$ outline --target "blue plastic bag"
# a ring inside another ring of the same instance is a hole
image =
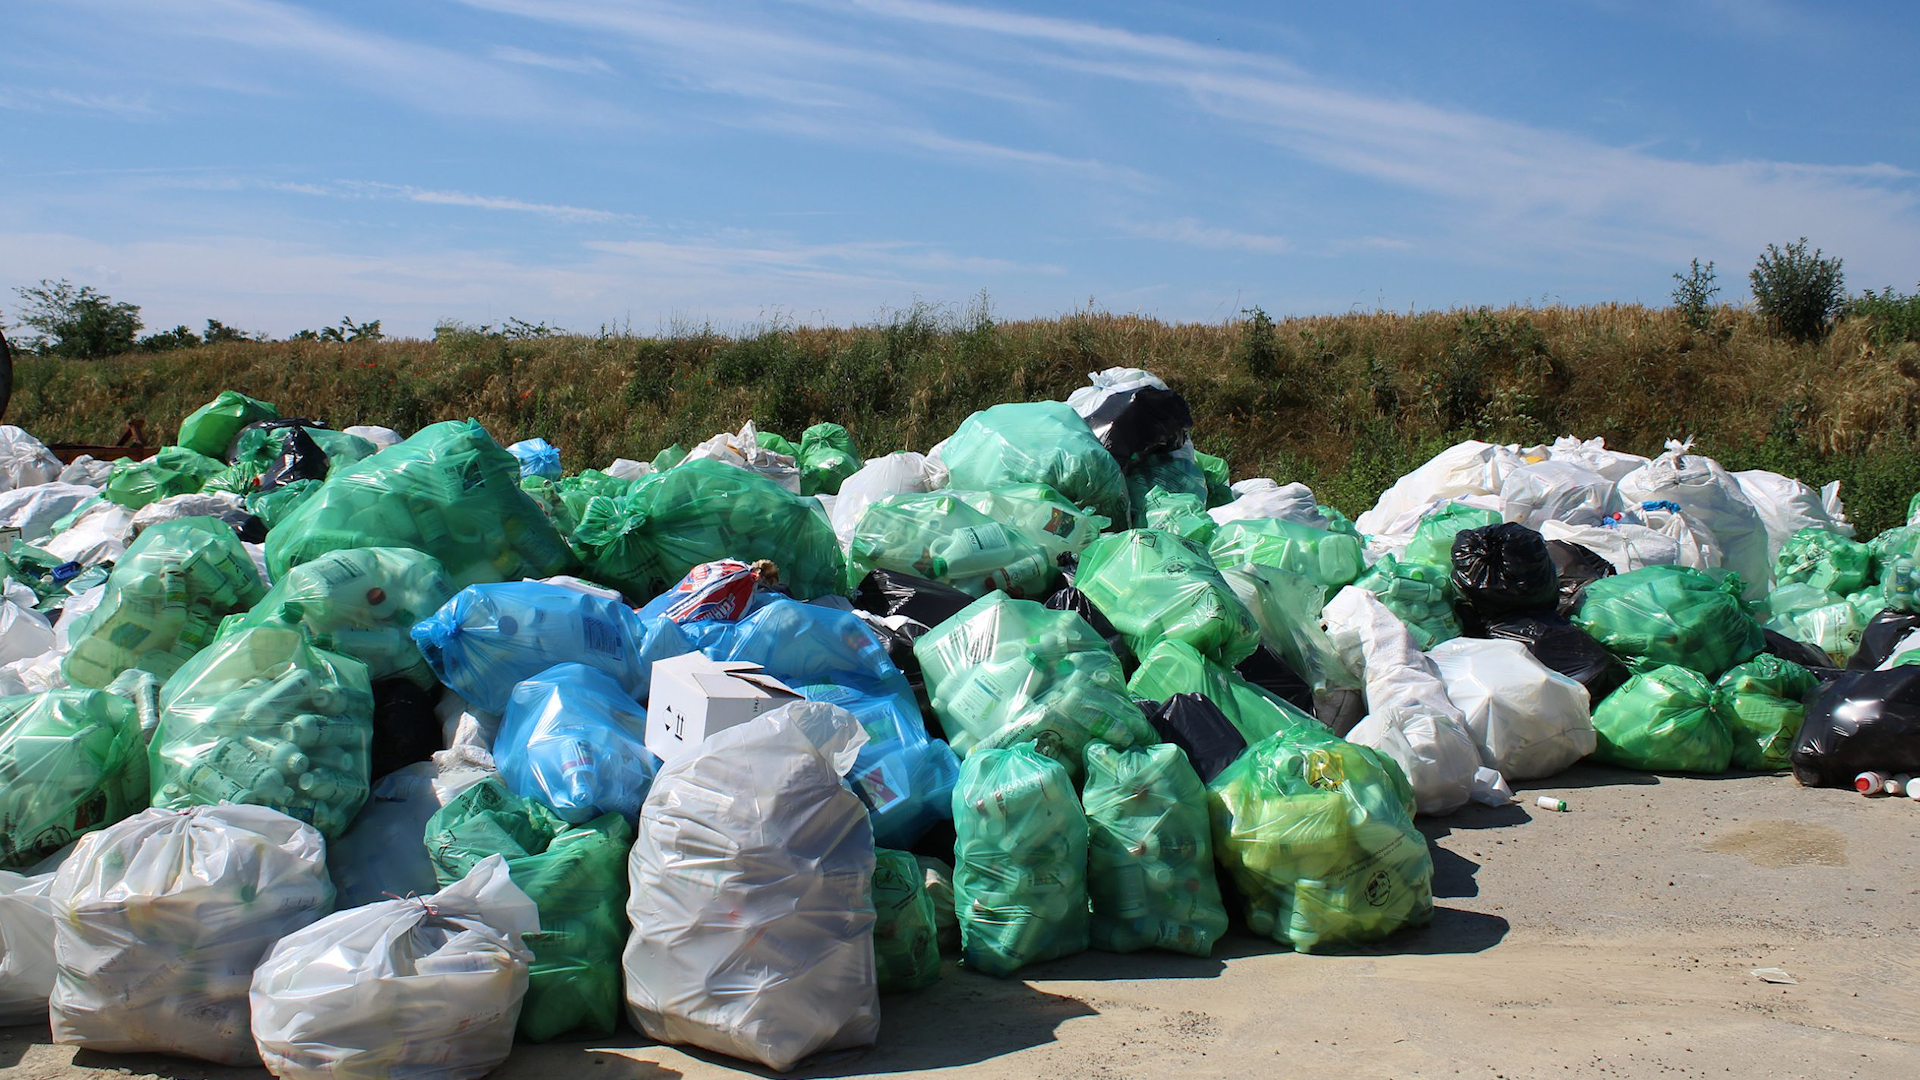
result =
[[[462,590],[431,616],[413,627],[411,634],[439,680],[482,711],[503,713],[516,685],[558,664],[574,661],[608,673],[637,702],[648,698],[652,661],[691,652],[694,647],[676,625],[665,619],[643,620],[621,602],[556,585],[526,581],[475,585]]]
[[[552,480],[559,480],[563,473],[559,450],[542,438],[536,437],[511,444],[506,449],[518,460],[523,478],[537,476]]]
[[[495,763],[506,786],[515,794],[544,803],[569,823],[581,824],[607,813],[617,813],[634,822],[661,762],[644,747],[646,712],[618,681],[604,671],[578,663],[562,663],[521,682],[513,689],[493,750]]]
[[[717,661],[754,662],[810,701],[829,702],[847,710],[860,721],[869,738],[847,779],[869,808],[876,844],[908,847],[935,822],[951,815],[951,789],[958,776],[959,762],[945,742],[929,738],[912,690],[877,638],[855,614],[763,592],[756,595],[753,607],[738,622],[704,621],[679,626],[693,646]]]

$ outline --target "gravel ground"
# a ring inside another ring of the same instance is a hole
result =
[[[947,966],[942,983],[918,994],[884,998],[880,1045],[807,1062],[793,1076],[840,1077],[934,1074],[1001,1080],[1148,1077],[1557,1077],[1851,1077],[1916,1075],[1920,1062],[1920,803],[1798,787],[1789,777],[1676,778],[1584,767],[1529,788],[1523,806],[1476,808],[1422,824],[1435,846],[1437,918],[1431,927],[1349,955],[1303,957],[1243,935],[1229,938],[1211,959],[1092,953],[1032,968],[1005,982]],[[661,1080],[740,1075],[738,1062],[652,1044],[628,1031],[615,1039],[521,1047],[495,1076],[507,1080]],[[266,1073],[171,1058],[108,1055],[49,1045],[45,1026],[0,1029],[0,1075],[37,1080],[127,1076],[260,1078]],[[1535,792],[1567,798],[1571,813],[1534,809]],[[1750,972],[1776,966],[1795,982],[1767,983]]]

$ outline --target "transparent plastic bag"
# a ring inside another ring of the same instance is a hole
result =
[[[1033,742],[1040,752],[1059,761],[1070,775],[1078,775],[1085,744],[1096,739],[1122,746],[1154,741],[1150,727],[1129,697],[1118,660],[1093,629],[1073,612],[1051,610],[1031,601],[1013,600],[998,592],[989,594],[917,640],[914,646],[934,709],[955,752],[965,757],[980,750]]]
[[[677,625],[666,619],[643,620],[621,602],[545,582],[523,581],[469,586],[412,629],[412,638],[440,681],[483,711],[503,714],[516,685],[560,663],[582,663],[612,675],[635,701],[644,701],[649,693],[652,661],[688,653],[694,648]]]
[[[223,471],[226,466],[219,460],[183,447],[165,447],[148,459],[123,458],[115,462],[101,493],[109,501],[136,511],[166,497],[199,492],[209,480]]]
[[[1301,576],[1266,567],[1246,565],[1224,569],[1223,578],[1244,606],[1254,615],[1263,641],[1305,680],[1315,695],[1359,687],[1359,673],[1346,667],[1320,621],[1325,605],[1326,589]]]
[[[1831,593],[1844,595],[1864,589],[1871,580],[1871,551],[1868,545],[1854,542],[1837,533],[1821,527],[1808,527],[1796,531],[1783,541],[1775,565],[1775,588],[1791,584],[1807,584]]]
[[[1071,407],[1062,402],[1040,402],[1000,404],[969,416],[935,454],[950,471],[953,487],[984,490],[1010,483],[1044,482],[1076,505],[1088,507],[1117,525],[1128,524],[1130,511],[1125,478],[1118,462]]]
[[[979,750],[965,761],[954,794],[953,812],[956,832],[955,905],[962,938],[962,963],[987,974],[1004,977],[1027,965],[1084,951],[1089,945],[1090,922],[1087,897],[1088,823],[1066,769],[1031,746]]]
[[[907,573],[952,586],[976,597],[998,589],[1018,598],[1042,599],[1050,593],[1055,574],[1053,559],[1047,548],[1018,528],[989,518],[950,491],[892,496],[871,504],[848,541],[849,574],[855,582],[876,568]]]
[[[158,525],[143,532],[113,569],[102,601],[71,634],[73,649],[62,665],[68,680],[77,686],[103,687],[128,668],[139,668],[165,679],[213,639],[221,618],[256,604],[266,592],[257,570],[231,529],[212,518],[188,518]]]
[[[1738,576],[1719,581],[1700,571],[1677,567],[1654,566],[1591,582],[1574,620],[1612,653],[1627,659],[1641,658],[1653,664],[1675,664],[1697,671],[1710,679],[1759,652],[1765,643],[1760,626],[1743,610],[1737,597]]]
[[[870,888],[876,858],[866,811],[842,782],[866,736],[848,712],[829,705],[798,701],[708,737],[696,753],[663,767],[647,800],[628,863],[632,933],[623,960],[630,1017],[650,1039],[719,1051],[785,1071],[815,1052],[869,1045],[878,1034],[879,1013]],[[736,990],[739,972],[752,972],[751,993]]]
[[[56,978],[54,942],[57,908],[50,895],[55,872],[24,874],[0,870],[0,1026],[41,1023],[48,1017],[48,1003]]]
[[[337,890],[337,906],[342,910],[377,902],[387,896],[425,895],[437,889],[433,865],[419,843],[433,814],[467,788],[495,774],[490,764],[460,750],[437,751],[432,760],[408,765],[376,780],[367,803],[345,835],[327,845],[328,871]]]
[[[113,1053],[165,1052],[238,1066],[260,1061],[250,1029],[249,986],[256,968],[277,941],[330,912],[335,895],[326,871],[323,838],[313,828],[266,807],[224,804],[175,811],[152,808],[82,839],[55,877],[57,980],[49,1002],[53,1042]]]
[[[431,424],[401,444],[331,473],[326,481],[268,533],[267,562],[276,580],[293,567],[340,548],[408,547],[438,558],[456,586],[561,573],[573,564],[569,550],[536,503],[520,489],[518,461],[493,441],[476,420]]]
[[[1713,685],[1697,672],[1677,665],[1646,665],[1593,709],[1593,724],[1598,738],[1594,758],[1600,762],[1643,771],[1713,773],[1725,772],[1732,760],[1733,740],[1724,723],[1711,710]]]
[[[1795,663],[1764,653],[1727,671],[1715,684],[1710,708],[1733,738],[1732,766],[1737,769],[1778,771],[1790,767],[1792,750],[1806,714],[1806,701],[1820,684],[1812,672]]]
[[[1011,525],[1047,550],[1050,565],[1057,565],[1062,555],[1081,553],[1112,522],[1087,508],[1077,506],[1044,483],[1007,484],[987,490],[964,490],[951,493],[994,521]]]
[[[1084,552],[1074,583],[1125,637],[1135,655],[1143,655],[1163,637],[1184,641],[1223,664],[1236,664],[1253,653],[1260,641],[1260,630],[1252,615],[1229,587],[1204,548],[1168,533],[1134,530],[1101,538]]]
[[[1450,599],[1449,568],[1399,559],[1390,554],[1383,556],[1355,581],[1355,585],[1372,593],[1407,626],[1417,646],[1424,650],[1459,636],[1461,629]]]
[[[371,680],[402,676],[420,686],[433,685],[433,673],[410,636],[411,627],[432,615],[452,597],[455,589],[436,558],[410,548],[357,548],[332,551],[288,571],[249,612],[228,617],[220,626],[220,637],[257,626],[297,626],[319,647],[365,662]]]
[[[279,419],[280,414],[275,406],[232,390],[223,390],[211,401],[198,408],[182,421],[178,435],[178,445],[210,457],[226,460],[231,444],[242,429],[254,423]]]
[[[100,690],[56,689],[37,694],[0,698],[0,867],[22,869],[56,852],[82,834],[112,824],[146,807],[148,799],[148,759],[136,705],[126,698]]]
[[[1087,885],[1092,911],[1090,940],[1093,947],[1116,953],[1155,947],[1205,957],[1227,929],[1227,916],[1215,877],[1206,789],[1179,747],[1163,743],[1124,750],[1096,743],[1087,748],[1083,803],[1089,827]]]
[[[381,1080],[405,1076],[476,1080],[507,1059],[528,981],[529,953],[522,939],[540,928],[535,904],[511,881],[504,860],[496,855],[480,862],[466,877],[430,896],[389,900],[337,913],[280,938],[251,979],[252,1037],[267,1068],[280,1080]]]
[[[1145,655],[1128,683],[1128,695],[1139,700],[1160,702],[1179,694],[1203,694],[1220,710],[1248,744],[1256,743],[1294,724],[1315,722],[1290,704],[1246,680],[1232,670],[1215,663],[1184,642],[1163,640]]]
[[[801,473],[801,495],[808,496],[824,493],[837,494],[845,480],[856,473],[863,465],[851,436],[843,426],[833,423],[817,423],[803,431],[796,461]]]
[[[342,836],[367,799],[370,783],[374,699],[364,663],[317,648],[298,630],[281,627],[259,627],[230,635],[198,654],[167,682],[161,694],[161,718],[151,746],[153,805],[178,808],[224,802],[271,807],[312,825],[328,838]]]
[[[898,992],[924,988],[938,981],[941,975],[936,911],[919,864],[910,853],[888,848],[876,848],[872,895],[876,916],[874,939],[879,989],[883,992]]]
[[[493,745],[493,756],[507,788],[515,794],[541,802],[565,821],[582,824],[610,811],[635,820],[660,762],[645,747],[646,710],[609,674],[581,664],[559,664],[519,683],[513,691]]]
[[[1322,586],[1335,590],[1354,581],[1366,569],[1360,540],[1355,536],[1279,518],[1224,522],[1207,547],[1214,563],[1220,566],[1259,565],[1299,574]]]
[[[538,907],[540,930],[526,933],[523,941],[532,954],[526,997],[519,1018],[519,1032],[532,1041],[545,1041],[579,1028],[603,1036],[617,1029],[621,1005],[620,956],[627,935],[625,862],[634,837],[632,825],[618,814],[606,814],[577,825],[569,824],[536,801],[516,796],[491,778],[469,787],[431,817],[424,829],[425,844],[439,884],[444,888],[463,878],[489,856],[504,856],[512,879]]]

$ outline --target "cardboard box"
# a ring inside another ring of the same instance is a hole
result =
[[[665,763],[687,756],[710,734],[738,725],[803,697],[750,662],[716,662],[698,652],[653,662],[645,739],[646,748]]]

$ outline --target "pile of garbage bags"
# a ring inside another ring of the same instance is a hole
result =
[[[1764,471],[1732,472],[1680,441],[1649,459],[1571,437],[1533,448],[1464,441],[1401,478],[1353,520],[1285,478],[1241,477],[1198,447],[1187,401],[1150,371],[1112,368],[1060,401],[1013,402],[974,413],[937,447],[864,458],[844,427],[819,422],[791,439],[752,424],[652,458],[579,468],[559,431],[503,443],[474,420],[446,420],[411,434],[284,416],[274,404],[223,392],[151,458],[66,464],[18,427],[0,436],[0,637],[0,1021],[50,1019],[56,1040],[109,1052],[166,1051],[293,1076],[484,1075],[524,1040],[612,1036],[621,1026],[779,1069],[880,1037],[880,993],[913,992],[959,966],[1001,978],[1090,949],[1211,955],[1234,926],[1305,952],[1386,940],[1431,920],[1433,860],[1414,819],[1496,804],[1583,761],[1657,772],[1791,771],[1803,784],[1845,786],[1861,771],[1920,772],[1920,521],[1857,539],[1837,493]]]

